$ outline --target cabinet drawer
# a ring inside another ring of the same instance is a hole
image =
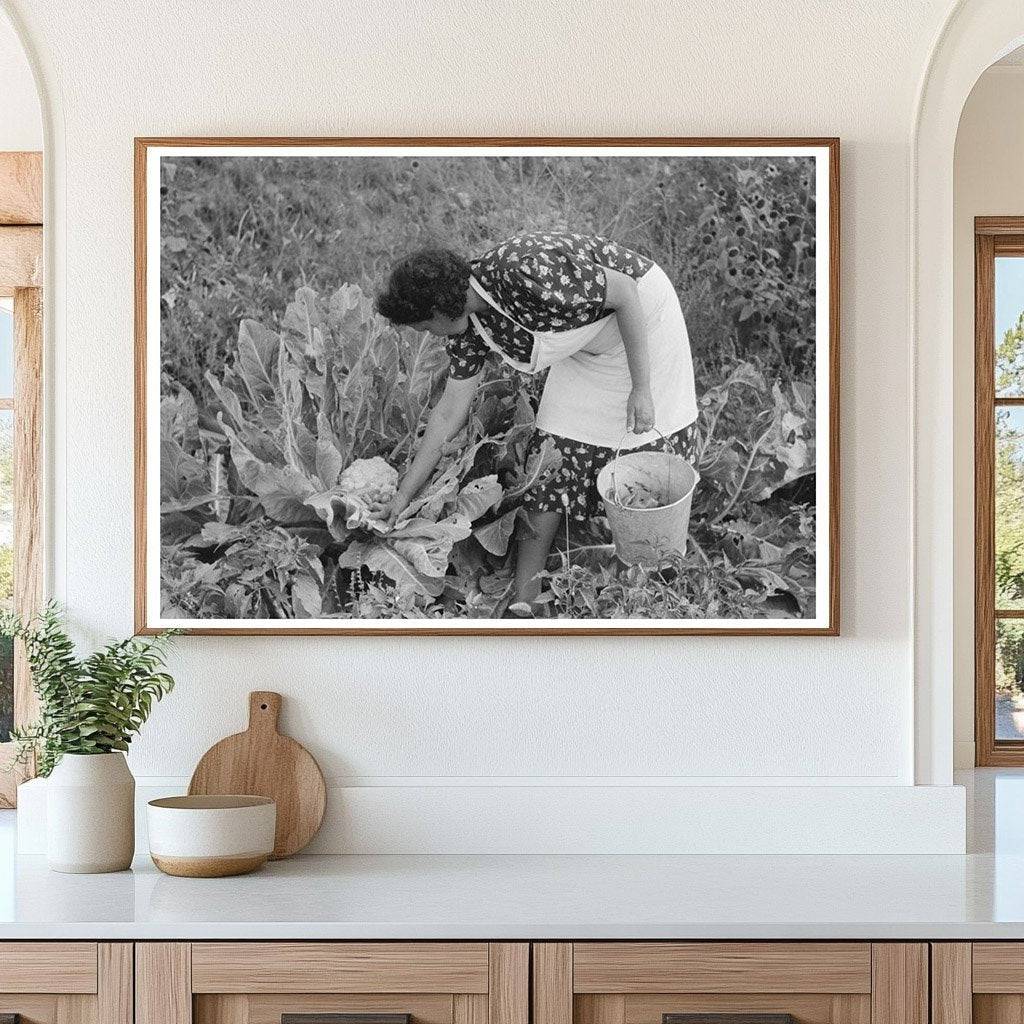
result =
[[[0,993],[54,993],[93,994],[97,992],[98,967],[97,944],[86,942],[0,942]]]
[[[928,950],[924,943],[805,942],[590,942],[586,943],[538,943],[533,946],[533,994],[534,1024],[711,1024],[699,1018],[715,1015],[715,1024],[883,1024],[928,1024]],[[681,1022],[670,1021],[673,1015],[684,1015]]]
[[[284,1016],[309,1018],[310,1024],[325,1015],[356,1014],[365,1016],[358,1024],[375,1024],[364,1015],[407,1015],[409,1024],[529,1024],[529,946],[525,943],[436,942],[203,942],[199,943],[141,943],[136,946],[137,1024],[280,1024]]]
[[[972,951],[972,967],[973,989],[975,993],[1024,995],[1024,943],[1014,942],[991,942],[989,943],[974,943]]]
[[[932,943],[932,1016],[934,1024],[998,1024],[1024,1020],[1024,942],[979,942],[975,943]]]
[[[574,947],[574,993],[657,993],[661,992],[758,993],[800,992],[813,993],[869,993],[871,989],[871,948],[869,943],[577,943]]]
[[[487,943],[298,943],[195,943],[192,947],[192,987],[194,993],[323,993],[487,993],[488,987],[489,952]]]
[[[132,945],[127,943],[53,942],[0,942],[0,1020],[8,1015],[19,1018],[22,1024],[132,1024],[133,974]]]

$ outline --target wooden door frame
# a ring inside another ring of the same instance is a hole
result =
[[[994,635],[997,618],[995,602],[995,260],[1000,255],[1024,256],[1024,216],[975,217],[975,498],[975,764],[980,767],[1005,766],[1024,766],[1024,741],[997,740],[995,733],[995,653]],[[1021,612],[999,612],[999,618],[1024,618]],[[1013,404],[1024,405],[1023,398]]]
[[[42,267],[43,245],[42,210],[42,153],[0,153],[0,296],[14,298],[14,406],[16,410],[14,445],[14,608],[25,618],[39,610],[42,599],[43,558],[42,553],[42,349]],[[15,650],[14,677],[14,724],[24,725],[36,718],[37,706],[24,653],[20,646]],[[15,806],[17,786],[32,774],[32,765],[12,766],[15,750],[12,743],[0,743],[0,807]]]

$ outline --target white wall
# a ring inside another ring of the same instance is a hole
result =
[[[43,147],[43,136],[41,114],[36,86],[22,46],[12,26],[6,17],[0,12],[0,151],[40,151]]]
[[[913,685],[911,659],[911,355],[907,324],[910,285],[908,160],[915,93],[948,0],[899,5],[779,0],[701,4],[661,0],[625,4],[509,1],[482,17],[453,0],[298,4],[278,0],[214,5],[49,5],[3,0],[27,33],[54,115],[51,185],[52,588],[87,635],[126,633],[132,628],[132,136],[139,135],[551,134],[836,135],[843,137],[842,576],[842,638],[592,639],[182,639],[173,663],[179,686],[133,749],[132,766],[141,776],[181,778],[209,743],[240,724],[247,690],[274,687],[287,695],[286,727],[304,738],[336,785],[419,789],[425,806],[464,785],[648,783],[905,786],[913,781]]]
[[[968,767],[974,764],[974,594],[970,583],[974,575],[974,226],[974,217],[989,215],[1024,215],[1024,66],[1010,64],[991,68],[980,77],[965,106],[957,135],[954,169],[955,321],[954,357],[955,417],[955,576],[967,584],[955,590],[954,679],[954,736],[957,767]]]

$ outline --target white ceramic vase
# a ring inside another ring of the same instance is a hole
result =
[[[89,755],[65,754],[47,780],[47,862],[51,870],[69,873],[100,873],[124,870],[130,866],[134,853],[134,819],[135,781],[121,752]]]

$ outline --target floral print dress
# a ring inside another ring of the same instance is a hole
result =
[[[461,380],[476,376],[497,347],[508,360],[528,372],[535,343],[534,332],[558,332],[583,327],[607,317],[605,267],[640,280],[654,265],[653,261],[617,243],[599,236],[562,233],[529,233],[509,239],[470,262],[474,278],[509,316],[490,308],[476,317],[481,327],[490,334],[490,345],[472,322],[466,332],[448,339],[451,378]],[[614,449],[586,443],[536,429],[530,444],[530,454],[536,453],[549,438],[561,455],[561,467],[527,495],[523,505],[530,511],[562,511],[579,521],[602,513],[601,502],[596,485],[597,472],[616,456]],[[679,433],[630,451],[680,449],[682,440]]]

